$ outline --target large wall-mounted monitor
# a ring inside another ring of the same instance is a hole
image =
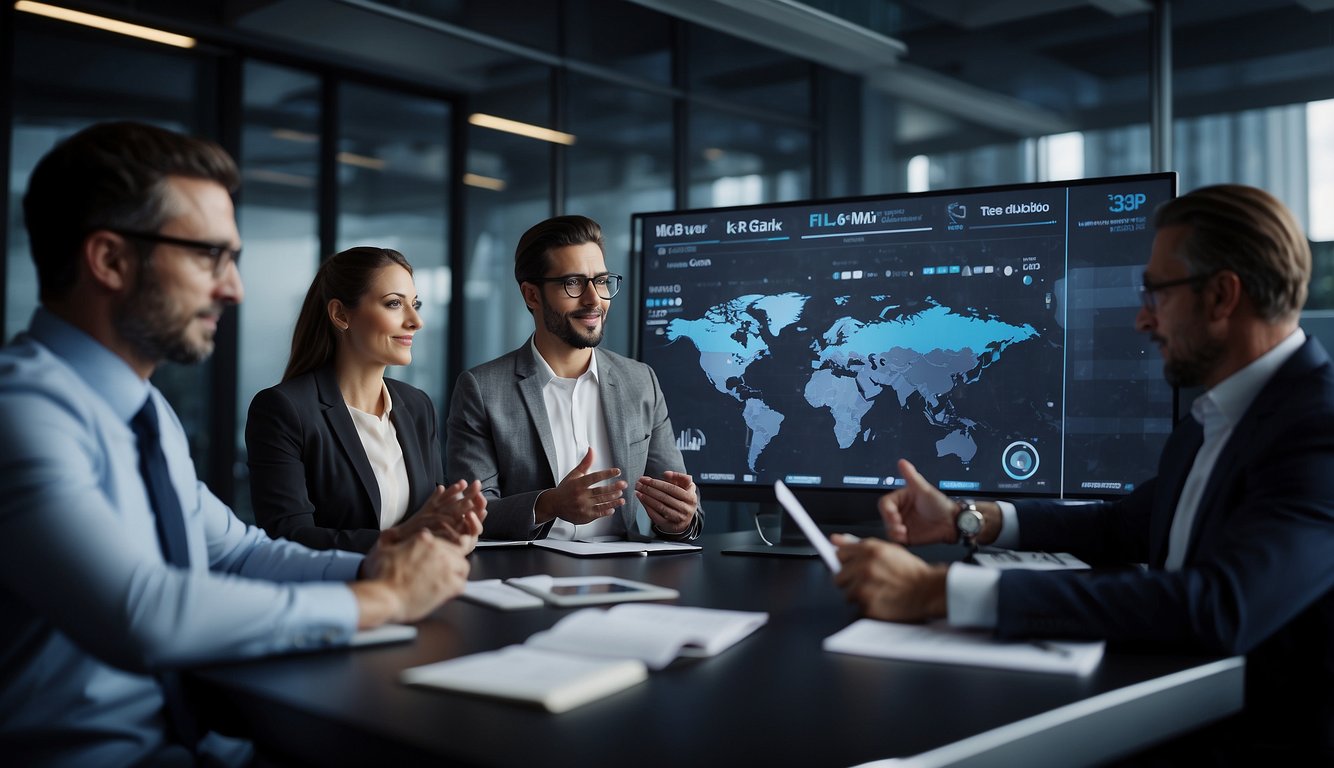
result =
[[[772,481],[781,479],[797,490],[885,492],[902,483],[894,464],[909,457],[926,477],[954,495],[1101,497],[1121,496],[1155,473],[1156,459],[1174,421],[1174,392],[1163,380],[1160,352],[1134,325],[1142,272],[1151,248],[1153,209],[1175,194],[1175,174],[1145,175],[784,204],[637,214],[632,222],[636,247],[638,356],[659,375],[686,464],[706,498],[770,498]]]

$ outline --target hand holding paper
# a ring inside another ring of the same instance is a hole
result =
[[[848,601],[858,604],[866,616],[882,620],[914,622],[944,616],[946,611],[946,574],[949,566],[928,564],[899,545],[877,539],[855,540],[851,537],[835,536],[840,546],[836,553],[844,567],[835,577],[835,583],[845,591]]]

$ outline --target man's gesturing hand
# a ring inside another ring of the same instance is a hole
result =
[[[585,524],[611,514],[624,504],[623,492],[627,486],[626,482],[618,481],[602,486],[596,485],[622,474],[619,468],[612,468],[589,473],[593,460],[593,452],[591,446],[578,465],[567,474],[557,487],[544,492],[539,496],[535,506],[535,522],[541,524],[558,517],[574,524]]]
[[[636,486],[636,496],[644,507],[654,526],[664,533],[682,533],[690,527],[697,507],[697,491],[691,475],[679,472],[665,471],[663,480],[641,475]]]
[[[931,543],[950,543],[956,540],[955,518],[958,508],[956,503],[931,484],[905,459],[899,459],[898,468],[907,485],[883,496],[879,501],[879,510],[886,527],[887,537],[892,541],[907,545],[917,545]]]

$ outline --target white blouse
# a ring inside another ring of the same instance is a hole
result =
[[[386,530],[406,517],[409,500],[409,484],[404,457],[391,416],[392,401],[386,385],[382,384],[382,396],[385,404],[384,413],[381,417],[347,406],[372,469],[380,494],[380,530]]]

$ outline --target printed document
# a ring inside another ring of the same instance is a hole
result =
[[[1053,641],[1007,642],[995,640],[988,630],[969,630],[951,627],[943,620],[921,625],[861,619],[824,640],[823,649],[833,652],[905,660],[992,667],[1050,673],[1085,675],[1097,667],[1104,653],[1105,643]]]

